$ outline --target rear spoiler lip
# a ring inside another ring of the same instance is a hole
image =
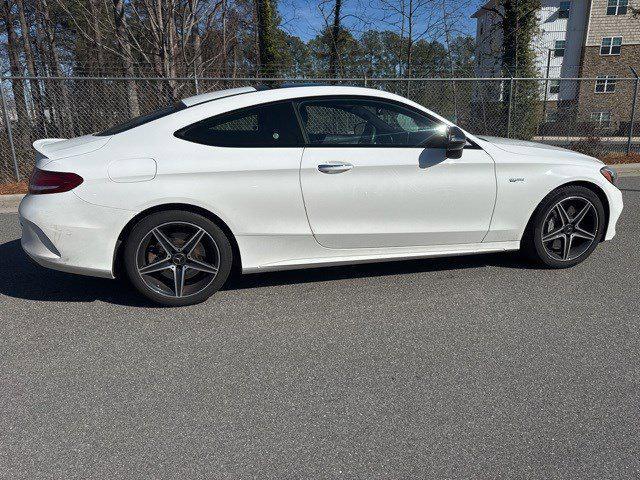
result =
[[[47,155],[47,151],[46,146],[58,142],[68,140],[64,138],[46,138],[44,139],[40,139],[33,142],[33,148],[39,153],[45,156]]]

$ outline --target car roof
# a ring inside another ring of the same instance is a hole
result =
[[[257,91],[255,87],[245,86],[247,87],[242,87],[220,90],[201,94],[185,98],[181,100],[183,104],[189,107],[221,98]]]

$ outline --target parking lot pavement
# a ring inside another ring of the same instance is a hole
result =
[[[204,304],[180,309],[155,308],[141,303],[125,284],[48,271],[29,264],[20,250],[17,216],[0,214],[0,476],[11,478],[483,478],[637,478],[640,473],[640,369],[639,352],[640,178],[625,178],[623,182],[625,208],[616,239],[600,246],[588,261],[570,270],[552,271],[526,267],[513,255],[487,255],[256,275],[240,278]]]

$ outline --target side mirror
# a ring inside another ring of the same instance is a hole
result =
[[[446,145],[446,158],[452,158],[457,159],[461,157],[465,144],[466,146],[467,141],[466,137],[464,133],[459,127],[455,126],[451,126],[448,130]]]

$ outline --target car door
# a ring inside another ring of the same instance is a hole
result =
[[[464,149],[461,158],[446,158],[445,142],[447,126],[423,112],[395,101],[362,97],[354,98],[335,97],[299,101],[296,106],[302,126],[306,144],[301,164],[301,185],[308,218],[314,237],[322,246],[339,249],[375,247],[399,247],[480,243],[488,231],[496,194],[496,185],[493,159],[480,148],[472,145]]]
[[[163,155],[181,160],[160,164],[156,189],[169,194],[178,190],[182,196],[194,198],[217,214],[224,215],[224,219],[238,236],[266,236],[307,235],[309,230],[299,182],[300,164],[304,145],[291,101],[282,101],[251,106],[216,115],[185,127],[175,132],[176,143]]]

